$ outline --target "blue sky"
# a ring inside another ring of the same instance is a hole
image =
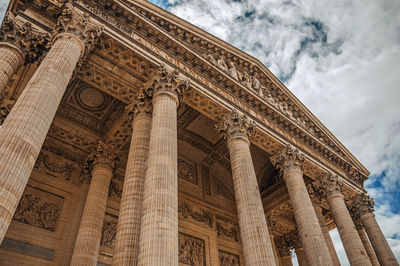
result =
[[[332,1],[304,0],[154,0],[152,2],[256,57],[262,61],[331,131],[367,168],[372,174],[365,184],[370,194],[375,198],[377,219],[399,261],[400,259],[400,104],[400,0],[338,0]],[[335,229],[331,234],[343,265],[349,265],[338,235]],[[0,20],[3,16],[9,0],[0,0]]]
[[[365,184],[370,194],[375,198],[377,219],[399,261],[400,259],[400,101],[400,0],[342,0],[330,1],[308,0],[154,0],[151,2],[165,9],[258,58],[278,77],[284,82],[287,86],[361,162],[372,174]],[[335,229],[331,234],[343,265],[349,265],[337,232]]]

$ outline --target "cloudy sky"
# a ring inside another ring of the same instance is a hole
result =
[[[397,257],[400,261],[400,68],[400,0],[337,0],[333,1],[303,0],[152,0],[153,3],[230,43],[259,59],[277,76],[284,82],[287,86],[367,168],[372,173],[366,185],[370,194],[375,198],[377,219]],[[349,265],[338,234],[335,230],[332,234],[337,250],[343,265]]]
[[[366,185],[370,194],[375,198],[377,219],[397,257],[400,261],[400,69],[400,0],[339,0],[331,1],[309,0],[243,0],[152,0],[153,3],[163,8],[258,58],[277,76],[284,82],[287,86],[367,168],[372,173]],[[349,265],[338,235],[335,230],[332,235],[343,265]],[[7,6],[8,0],[0,0],[0,19]]]

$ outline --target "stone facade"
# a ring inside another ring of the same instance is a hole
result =
[[[295,252],[301,265],[340,265],[328,231],[337,227],[352,265],[398,265],[373,215],[373,201],[366,196],[363,184],[370,174],[318,121],[267,69],[256,60],[227,44],[144,1],[94,1],[79,0],[70,2],[48,0],[28,1],[12,0],[0,31],[0,265],[216,265],[227,266],[250,265],[292,265],[291,254]]]

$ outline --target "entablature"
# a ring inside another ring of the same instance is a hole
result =
[[[301,148],[311,158],[305,165],[305,173],[311,177],[316,178],[326,170],[331,169],[346,177],[357,186],[361,186],[369,173],[356,160],[288,90],[279,80],[275,77],[257,60],[203,32],[187,23],[183,23],[186,28],[177,25],[177,19],[171,15],[162,17],[154,13],[154,7],[149,4],[126,1],[114,2],[108,1],[75,1],[74,5],[84,10],[106,25],[106,35],[123,43],[128,49],[137,48],[145,53],[142,55],[156,65],[162,62],[180,69],[183,74],[192,80],[192,89],[187,92],[184,98],[186,103],[215,120],[220,120],[231,108],[239,108],[260,123],[257,133],[252,141],[271,154],[276,154],[286,143],[290,142]],[[252,87],[241,83],[216,63],[210,60],[209,54],[221,56],[235,63],[243,73],[249,73],[267,93],[260,94]],[[55,18],[61,7],[60,2],[44,1],[37,0],[31,3],[26,3],[23,8],[30,6],[37,9],[44,6],[47,10],[51,4],[55,6],[48,15],[48,19]],[[126,97],[121,97],[126,104],[131,98],[128,91]]]

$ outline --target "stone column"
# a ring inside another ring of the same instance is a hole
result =
[[[255,172],[249,146],[250,144],[249,137],[255,129],[255,122],[248,120],[246,116],[240,115],[235,109],[226,119],[216,126],[217,130],[227,139],[227,145],[229,150],[237,210],[245,264],[254,266],[261,265],[276,265],[272,245],[269,234]]]
[[[320,185],[324,188],[327,196],[327,200],[341,239],[347,256],[349,261],[352,266],[372,265],[356,229],[345,203],[343,195],[341,191],[343,184],[342,179],[334,174],[330,173],[321,179]]]
[[[178,72],[168,70],[162,65],[145,89],[146,92],[153,96],[153,114],[150,138],[148,163],[144,183],[142,218],[141,222],[140,233],[138,261],[138,265],[143,265],[150,266],[155,265],[164,266],[178,265],[178,188],[177,165],[177,108],[182,91],[188,86],[187,82],[184,82],[178,78]]]
[[[374,200],[364,193],[357,196],[353,203],[351,207],[352,211],[357,214],[356,215],[364,227],[367,233],[376,255],[379,262],[382,266],[395,265],[399,265],[389,245],[378,224],[373,213],[374,209]]]
[[[287,235],[286,236],[287,241],[289,244],[295,251],[299,266],[305,266],[309,265],[307,261],[307,258],[303,247],[301,241],[300,237],[298,233],[298,230],[294,230],[296,231],[293,231]]]
[[[97,265],[98,254],[99,250],[105,213],[110,182],[116,167],[119,161],[115,154],[116,154],[114,148],[106,145],[102,142],[99,142],[94,152],[90,154],[83,169],[91,174],[91,180],[77,236],[75,243],[74,250],[71,262],[72,266],[79,265]]]
[[[34,30],[29,22],[24,23],[17,21],[13,14],[10,12],[6,12],[2,24],[0,31],[0,95],[1,92],[13,75],[23,63],[32,63],[38,59],[42,55],[43,51],[48,50],[46,46],[50,39],[49,34],[40,33]]]
[[[128,115],[132,125],[133,132],[130,147],[125,176],[120,207],[113,259],[113,265],[123,266],[124,265],[136,265],[139,248],[140,225],[142,212],[143,198],[143,186],[148,157],[150,137],[152,111],[151,98],[148,94],[142,93],[132,104],[128,106]]]
[[[303,248],[304,248],[309,265],[333,265],[329,250],[327,246],[314,209],[303,179],[303,174],[301,169],[304,162],[304,155],[289,144],[280,154],[271,158],[272,163],[281,170],[293,208],[295,218]]]
[[[291,266],[293,265],[292,261],[292,257],[291,246],[288,240],[285,236],[282,236],[278,237],[274,237],[275,246],[278,252],[279,258],[279,265],[282,266]]]
[[[101,31],[100,27],[88,21],[87,15],[83,15],[74,9],[71,4],[67,4],[59,19],[54,34],[54,43],[47,55],[25,88],[0,129],[0,243],[3,239],[32,170],[47,133],[72,74],[78,61],[86,52],[92,48]]]
[[[328,248],[330,252],[331,257],[333,261],[334,265],[340,265],[340,261],[339,260],[332,240],[330,236],[329,231],[322,213],[322,209],[320,205],[322,203],[322,199],[325,193],[322,188],[313,184],[309,184],[307,187],[315,212],[317,217]]]

